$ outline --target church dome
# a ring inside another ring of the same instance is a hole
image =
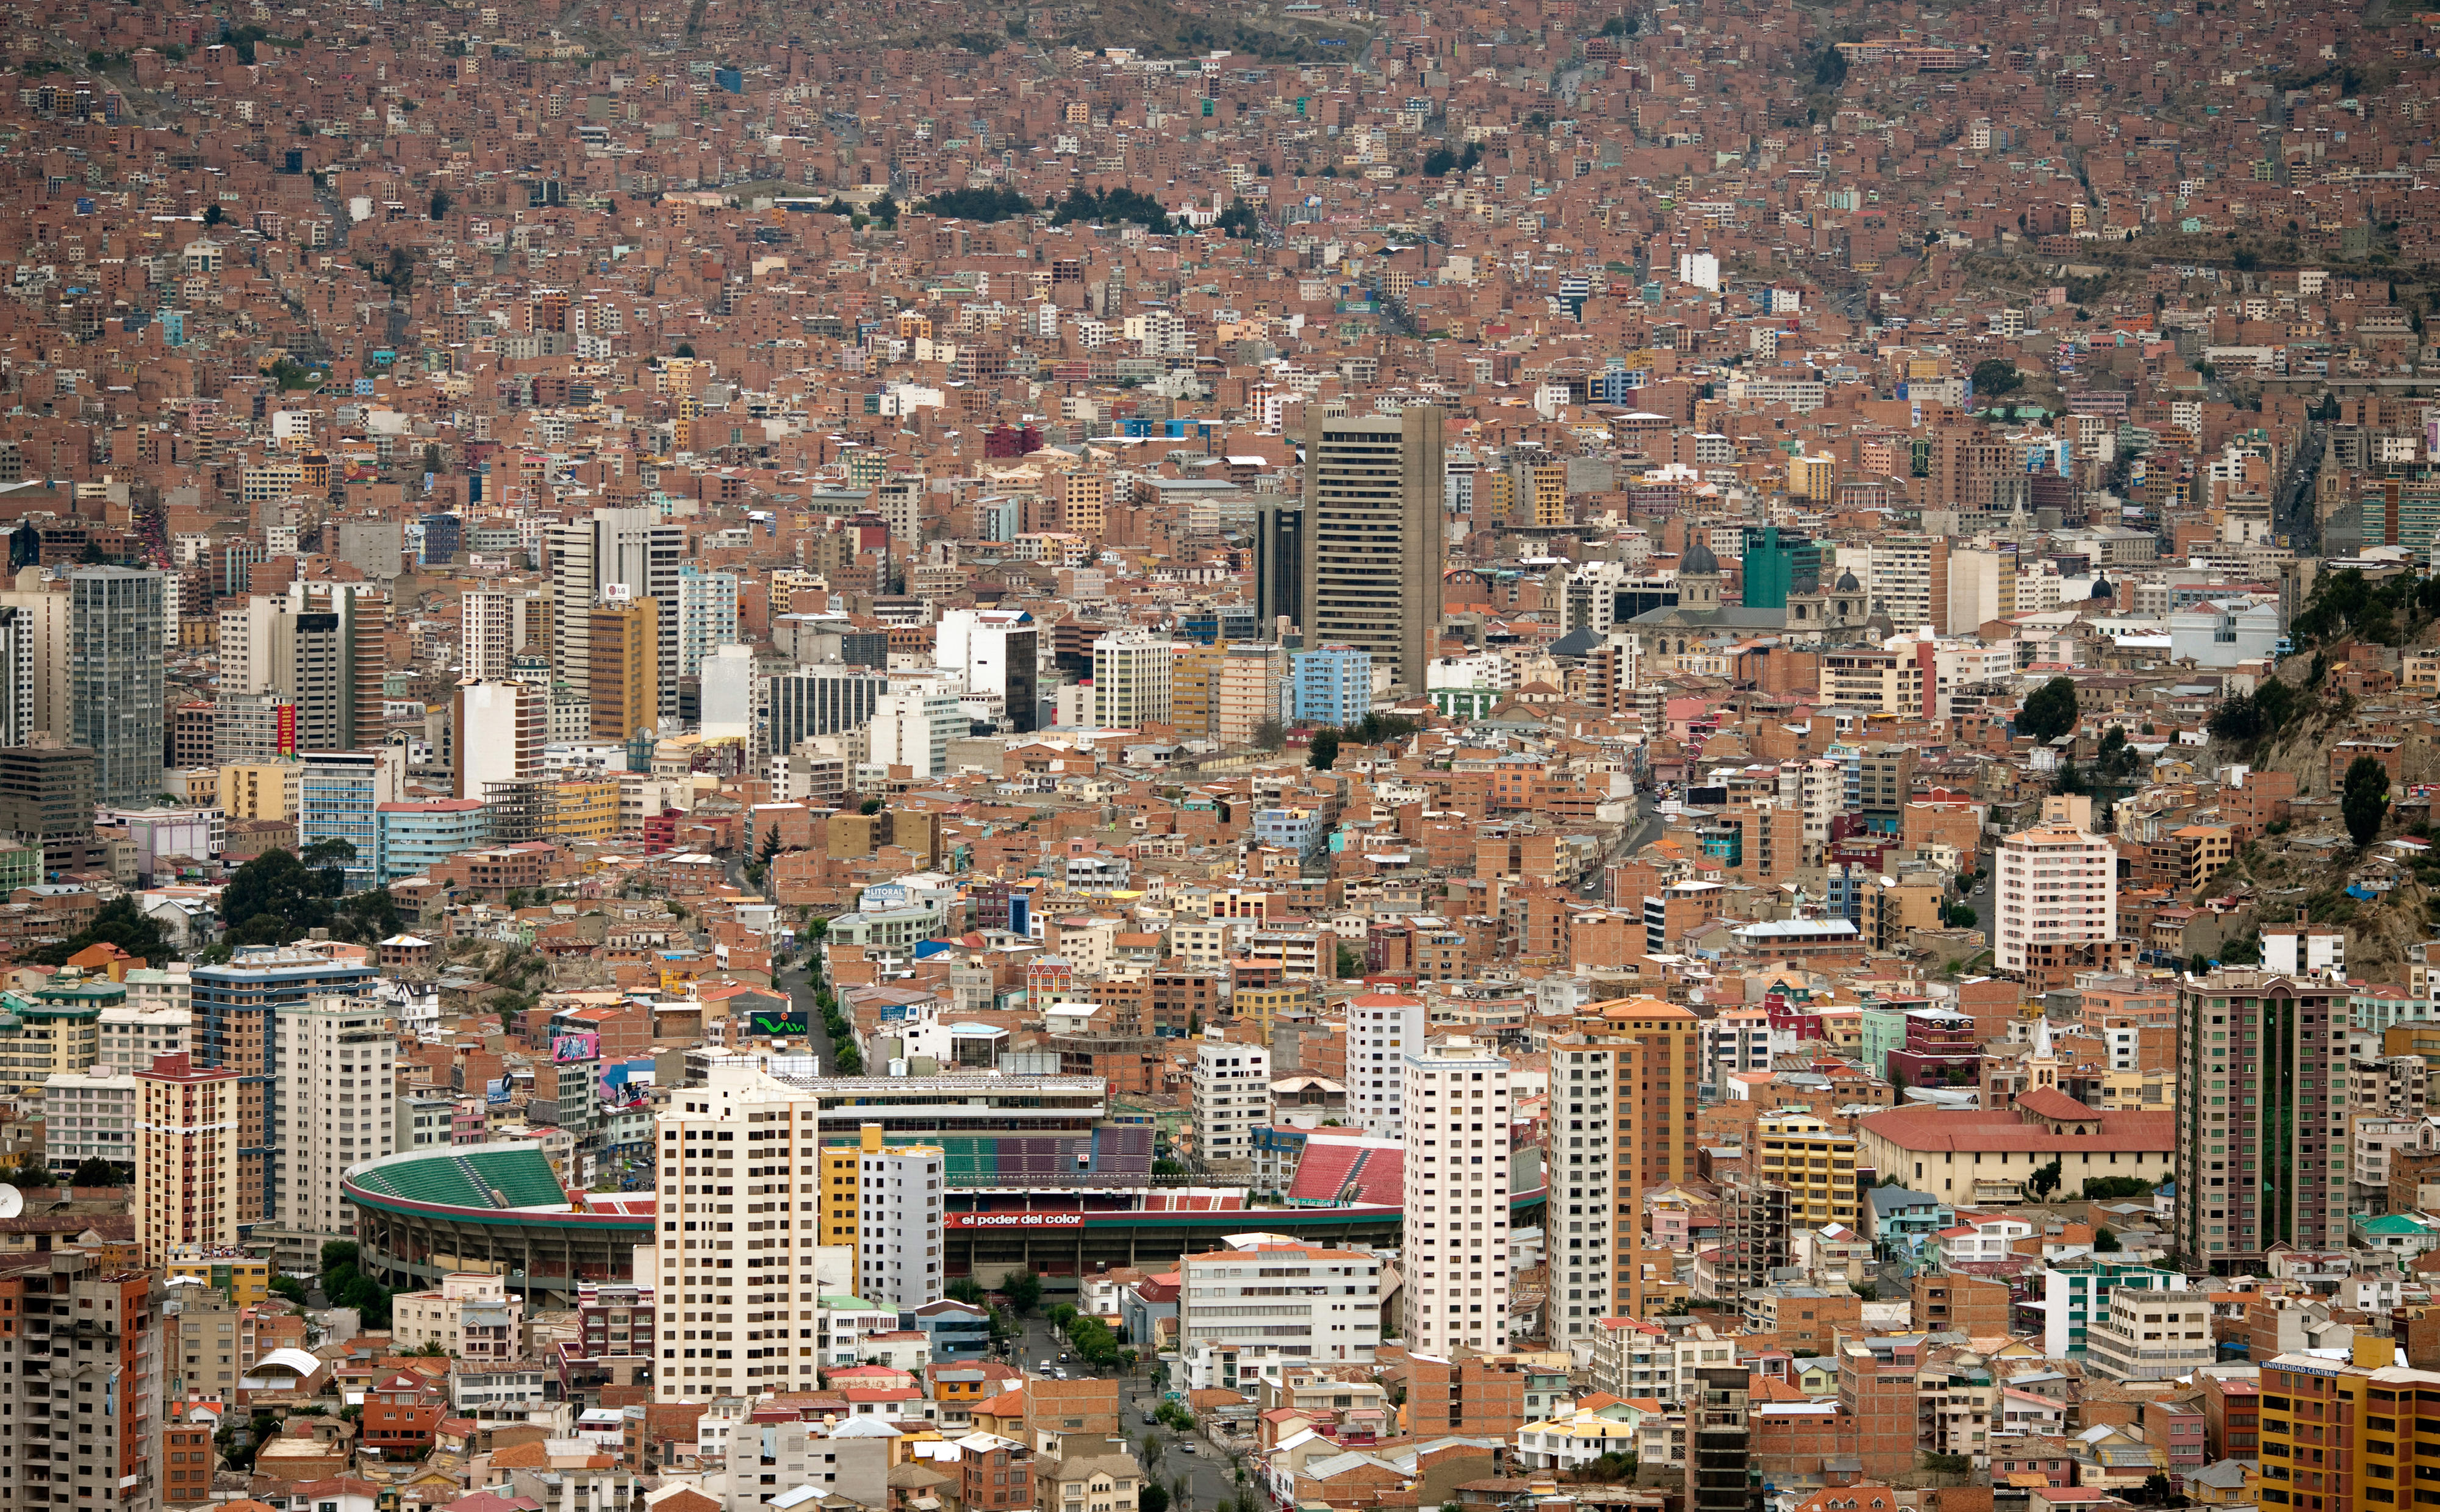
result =
[[[1835,585],[1835,591],[1841,594],[1851,594],[1860,592],[1862,587],[1851,569],[1843,570]]]
[[[1719,575],[1720,567],[1715,556],[1706,544],[1698,540],[1689,545],[1680,561],[1678,571],[1680,577],[1692,575]]]

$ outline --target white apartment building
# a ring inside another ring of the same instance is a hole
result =
[[[793,1342],[818,1323],[820,1294],[813,1250],[819,1232],[820,1150],[817,1098],[754,1068],[713,1063],[705,1087],[677,1089],[655,1124],[658,1235],[656,1335],[660,1355],[653,1375],[656,1401],[694,1401],[782,1389],[813,1389],[818,1366],[814,1344]]]
[[[898,689],[878,697],[869,729],[869,760],[876,766],[906,765],[917,779],[946,774],[948,743],[968,733],[971,724],[957,694],[936,684]]]
[[[944,1295],[943,1257],[945,1154],[942,1146],[926,1144],[885,1145],[880,1125],[866,1125],[861,1127],[858,1165],[858,1295],[888,1309],[910,1310],[939,1300]]]
[[[1093,724],[1102,729],[1135,729],[1148,723],[1167,723],[1172,717],[1174,673],[1176,650],[1170,638],[1140,630],[1123,630],[1098,638],[1092,645],[1093,672],[1091,705]]]
[[[517,601],[524,596],[498,590],[469,590],[461,595],[461,675],[469,680],[493,681],[510,677],[513,655],[523,647],[524,605]]]
[[[2084,1361],[2087,1372],[2125,1381],[2165,1381],[2193,1374],[2216,1360],[2211,1296],[2204,1292],[2121,1287],[2109,1292],[2106,1313],[2088,1323]]]
[[[103,1008],[99,1028],[98,1064],[111,1071],[129,1074],[150,1067],[156,1056],[190,1051],[191,1015],[188,1006],[138,1007],[134,1004],[135,995],[131,989],[129,1004]]]
[[[1233,1389],[1281,1366],[1372,1359],[1379,1341],[1382,1259],[1367,1251],[1230,1240],[1230,1249],[1181,1259],[1178,1346],[1191,1390]]]
[[[279,1095],[272,1138],[280,1226],[330,1240],[353,1236],[353,1213],[341,1195],[340,1179],[348,1167],[395,1153],[394,1070],[396,1036],[391,1020],[377,1005],[361,999],[331,996],[276,1009],[273,1032],[278,1039]]]
[[[63,1178],[72,1175],[84,1161],[94,1159],[132,1166],[137,1158],[136,1138],[138,1087],[133,1072],[109,1072],[98,1067],[85,1072],[54,1072],[41,1088],[45,1161]]]
[[[1505,1352],[1511,1281],[1507,1219],[1511,1100],[1508,1063],[1467,1035],[1454,1035],[1428,1041],[1407,1055],[1403,1068],[1402,1107],[1407,1151],[1404,1174],[1408,1251],[1408,1278],[1402,1332],[1409,1350],[1446,1357],[1462,1344],[1492,1353]],[[1562,1179],[1554,1169],[1551,1178],[1554,1196]]]
[[[1636,1085],[1633,1042],[1570,1032],[1553,1038],[1550,1051],[1551,1135],[1549,1235],[1552,1339],[1568,1346],[1575,1365],[1590,1364],[1604,1316],[1632,1313],[1638,1280],[1634,1244],[1641,1223],[1633,1149],[1612,1130],[1624,1116]],[[1469,1174],[1475,1137],[1470,1108],[1464,1134]],[[1463,1237],[1472,1238],[1473,1204],[1469,1195]],[[1471,1323],[1472,1268],[1470,1262],[1464,1286]]]
[[[122,982],[127,991],[125,1008],[138,1011],[164,1008],[188,1008],[191,1003],[191,967],[182,961],[162,968],[137,968],[127,971]]]
[[[1997,855],[1995,891],[1997,925],[1994,942],[1997,968],[2017,973],[2068,964],[2076,946],[2116,938],[2117,854],[2110,838],[2090,833],[2090,799],[2062,797],[2045,800],[2042,823],[2003,838]]]
[[[525,1298],[508,1291],[504,1277],[483,1273],[457,1272],[444,1276],[439,1289],[397,1294],[393,1297],[393,1334],[400,1346],[411,1349],[438,1343],[450,1355],[471,1361],[504,1362],[524,1359]]]
[[[1346,1076],[1348,1115],[1368,1134],[1392,1140],[1403,1140],[1402,1105],[1405,1057],[1423,1045],[1427,1011],[1424,1000],[1384,992],[1352,997],[1345,1004],[1347,1034]]]
[[[1196,1151],[1207,1163],[1251,1160],[1252,1131],[1270,1123],[1273,1114],[1269,1053],[1264,1048],[1223,1040],[1215,1028],[1198,1044],[1190,1087]]]

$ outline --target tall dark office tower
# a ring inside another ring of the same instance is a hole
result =
[[[1444,554],[1443,413],[1435,407],[1416,406],[1393,417],[1349,418],[1314,414],[1307,424],[1301,621],[1306,645],[1341,645],[1370,653],[1375,664],[1390,666],[1393,689],[1421,693],[1426,667],[1436,651],[1442,612]]]

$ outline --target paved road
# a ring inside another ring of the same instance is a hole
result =
[[[1988,939],[1996,919],[1991,909],[1991,877],[1987,874],[1964,900],[1975,911],[1979,927],[1984,930]]]
[[[805,1017],[808,1025],[807,1047],[819,1057],[818,1065],[826,1071],[834,1065],[834,1048],[813,998],[806,968],[800,962],[778,973],[777,984],[787,989],[793,1009]]]
[[[1240,1493],[1262,1501],[1256,1485],[1237,1486],[1229,1459],[1208,1441],[1192,1432],[1181,1434],[1160,1425],[1146,1425],[1141,1418],[1157,1405],[1162,1396],[1153,1389],[1148,1370],[1121,1377],[1121,1429],[1139,1462],[1147,1460],[1146,1438],[1160,1444],[1160,1453],[1147,1467],[1151,1474],[1171,1489],[1173,1512],[1209,1512]],[[1045,1319],[1037,1315],[1026,1321],[1017,1364],[1030,1371],[1039,1371],[1046,1359],[1062,1371],[1084,1373],[1082,1364],[1057,1362],[1064,1344]],[[1180,1444],[1193,1443],[1193,1453],[1185,1452]],[[1249,1460],[1247,1467],[1249,1478],[1254,1470]]]

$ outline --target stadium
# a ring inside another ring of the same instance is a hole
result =
[[[1217,1249],[1227,1234],[1274,1232],[1308,1243],[1395,1249],[1402,1243],[1402,1215],[1392,1189],[1352,1185],[1334,1160],[1301,1175],[1284,1207],[1247,1209],[1241,1191],[1166,1185],[1150,1172],[1150,1142],[1136,1130],[1105,1127],[1085,1138],[950,1136],[952,1211],[945,1215],[945,1272],[993,1284],[1006,1271],[1030,1268],[1053,1282],[1119,1267],[1163,1269],[1183,1254]],[[361,1265],[392,1288],[429,1288],[453,1270],[504,1275],[512,1290],[555,1303],[571,1303],[582,1285],[631,1281],[634,1247],[652,1241],[655,1200],[651,1194],[564,1194],[539,1147],[522,1143],[400,1153],[352,1168],[342,1183],[356,1214]],[[1512,1197],[1512,1222],[1533,1222],[1545,1195],[1537,1190]]]

